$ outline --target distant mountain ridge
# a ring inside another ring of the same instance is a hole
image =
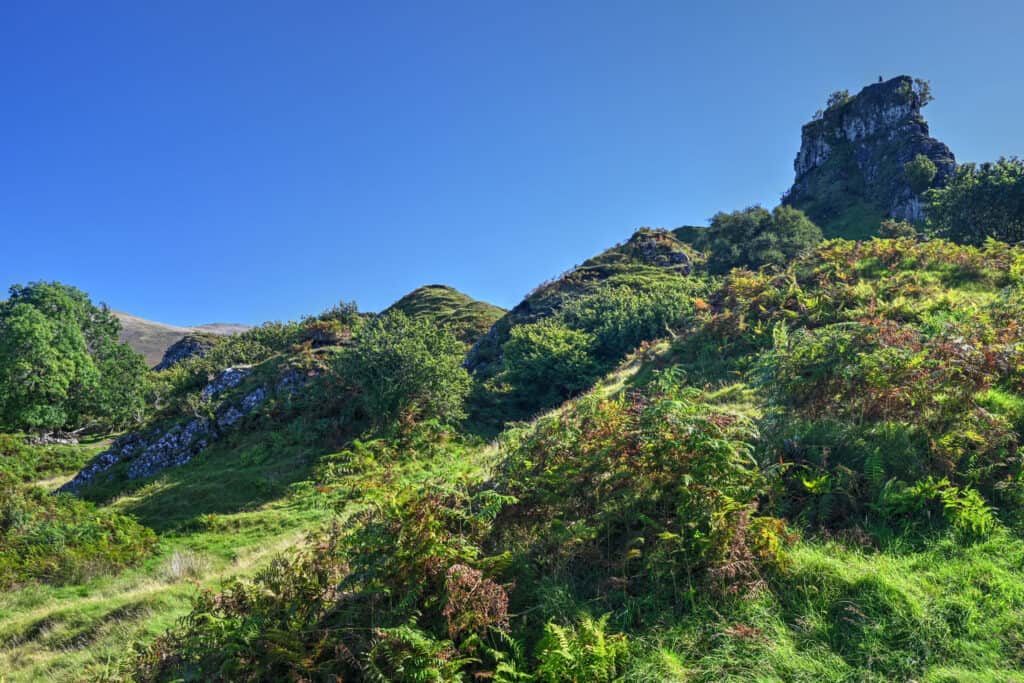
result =
[[[249,330],[253,326],[236,323],[213,323],[190,327],[177,326],[151,321],[122,311],[111,311],[122,323],[120,339],[142,355],[150,367],[157,365],[168,348],[189,334],[201,334],[222,336],[235,334]]]

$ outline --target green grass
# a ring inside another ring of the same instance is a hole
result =
[[[627,680],[636,681],[995,681],[1024,681],[1024,635],[1018,627],[1024,617],[1024,541],[1002,535],[978,546],[965,546],[952,539],[938,540],[920,552],[861,552],[839,543],[799,542],[787,552],[788,568],[757,596],[725,605],[709,603],[671,627],[655,629],[634,639],[634,659]]]
[[[456,337],[468,344],[472,344],[485,334],[497,320],[505,314],[504,309],[485,302],[476,300],[453,288],[441,285],[427,285],[407,294],[389,307],[387,311],[400,311],[412,318],[426,317],[440,325],[450,325]]]

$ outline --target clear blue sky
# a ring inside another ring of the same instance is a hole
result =
[[[198,2],[11,1],[0,5],[0,285],[46,278],[75,284],[113,307],[172,324],[297,318],[341,299],[356,299],[363,310],[378,310],[419,284],[446,283],[507,308],[534,286],[626,237],[637,227],[704,223],[713,213],[754,204],[774,205],[791,180],[800,127],[833,91],[904,73],[931,79],[936,100],[926,111],[934,133],[963,161],[1024,153],[1021,49],[1024,7],[1020,2],[630,2]]]

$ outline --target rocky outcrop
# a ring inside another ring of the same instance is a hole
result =
[[[165,370],[191,357],[198,356],[205,356],[215,343],[211,338],[192,335],[187,335],[170,346],[165,352],[161,360],[153,369],[157,371]]]
[[[70,481],[57,491],[73,493],[96,480],[98,476],[121,464],[125,465],[125,475],[129,480],[152,476],[166,469],[186,464],[210,445],[238,426],[240,421],[254,412],[274,394],[294,394],[309,377],[290,370],[270,386],[255,386],[240,396],[236,394],[223,400],[210,411],[211,417],[198,417],[123,436],[113,442],[110,448],[98,455]],[[252,372],[252,368],[246,366],[229,368],[221,372],[202,389],[200,394],[206,402],[212,403],[215,398],[240,385]]]
[[[803,210],[830,236],[864,237],[863,231],[876,231],[878,219],[886,217],[914,221],[923,220],[922,199],[911,188],[904,169],[906,163],[921,155],[928,157],[938,169],[932,186],[942,187],[955,170],[955,158],[947,146],[930,136],[928,125],[920,111],[929,98],[921,84],[908,76],[901,76],[868,86],[850,99],[840,100],[803,127],[801,146],[794,162],[795,181],[783,201]]]

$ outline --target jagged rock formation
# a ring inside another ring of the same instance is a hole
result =
[[[204,356],[215,345],[215,339],[211,337],[191,335],[187,335],[170,346],[164,353],[160,362],[152,368],[156,371],[165,370],[188,358],[195,356]]]
[[[920,111],[930,98],[917,81],[908,76],[900,76],[890,80],[867,86],[852,98],[836,102],[812,121],[803,126],[801,147],[794,162],[795,182],[782,201],[803,210],[830,236],[858,238],[874,234],[881,219],[886,217],[919,222],[923,217],[921,201],[907,180],[904,165],[919,155],[927,156],[938,169],[932,186],[942,187],[955,170],[955,159],[948,146],[929,136],[928,125]]]
[[[185,464],[234,427],[245,417],[251,414],[271,396],[295,393],[308,378],[291,369],[274,383],[252,387],[238,395],[229,396],[211,409],[211,417],[196,417],[167,426],[166,424],[138,432],[127,434],[115,440],[109,449],[99,454],[58,491],[74,493],[96,480],[98,476],[123,463],[125,467],[125,475],[129,480],[152,476],[168,468]],[[253,372],[253,368],[245,366],[224,369],[199,392],[205,401],[209,402],[242,384]]]
[[[500,361],[501,348],[514,326],[535,322],[555,314],[569,300],[586,293],[602,281],[618,276],[643,276],[646,272],[671,273],[686,277],[692,272],[696,253],[668,230],[641,228],[634,233],[628,241],[611,248],[551,281],[541,284],[522,301],[498,320],[490,329],[469,351],[465,365],[470,371],[486,373]]]

